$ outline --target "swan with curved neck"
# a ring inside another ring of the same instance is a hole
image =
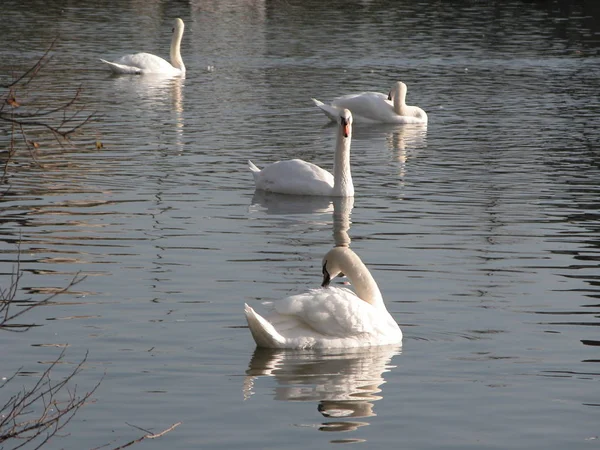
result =
[[[388,94],[373,92],[364,92],[357,94],[351,94],[336,98],[330,104],[326,104],[314,98],[312,100],[330,119],[334,120],[338,112],[342,108],[346,108],[352,111],[352,113],[357,123],[419,123],[426,124],[428,120],[426,112],[422,109],[416,106],[406,105],[405,100],[406,99],[407,87],[405,83],[400,81],[395,83]]]
[[[260,315],[250,305],[245,304],[245,313],[249,328],[258,347],[299,349],[318,348],[346,348],[398,344],[402,343],[402,333],[398,325],[386,308],[380,291],[374,279],[367,268],[357,255],[349,247],[335,247],[327,253],[323,259],[323,281],[321,289],[314,289],[304,294],[295,295],[272,304],[272,310],[264,316]],[[344,273],[354,287],[355,293],[348,289],[328,286],[332,279]]]
[[[186,70],[180,52],[181,46],[181,42],[185,26],[183,21],[179,18],[174,21],[173,34],[170,49],[170,55],[171,63],[158,56],[148,53],[141,53],[126,55],[114,62],[111,62],[101,59],[101,61],[107,64],[113,73],[118,74],[158,74],[174,76],[180,75],[184,77]]]
[[[298,159],[280,161],[269,165],[261,170],[250,161],[247,162],[254,178],[256,189],[280,194],[349,197],[354,196],[354,189],[351,175],[350,160],[350,151],[353,119],[351,113],[346,109],[342,109],[336,112],[336,119],[338,123],[337,138],[334,159],[334,169],[333,174],[311,163]]]

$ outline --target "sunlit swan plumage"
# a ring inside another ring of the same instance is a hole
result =
[[[349,197],[354,195],[354,191],[350,166],[350,151],[352,127],[352,114],[346,108],[336,112],[336,119],[339,123],[334,160],[334,175],[314,164],[298,159],[280,161],[269,165],[261,170],[250,161],[247,162],[252,172],[257,190],[283,194]]]
[[[312,100],[330,119],[335,121],[339,110],[343,108],[349,109],[357,123],[427,123],[428,119],[427,115],[424,110],[416,106],[412,106],[406,105],[405,101],[407,90],[407,86],[402,82],[396,82],[388,95],[375,92],[364,92],[357,94],[351,94],[339,97],[333,100],[330,104],[326,104],[314,98]]]
[[[174,23],[173,34],[171,42],[170,53],[171,63],[158,56],[148,53],[141,53],[126,55],[114,62],[111,62],[101,59],[101,61],[109,65],[112,72],[118,74],[157,74],[173,76],[185,75],[186,69],[181,56],[180,50],[181,42],[185,26],[183,21],[178,17]]]
[[[397,344],[402,343],[402,333],[398,325],[386,308],[378,286],[367,268],[356,254],[349,247],[335,247],[326,254],[323,260],[323,288],[313,289],[306,293],[292,296],[270,304],[272,308],[267,315],[261,316],[250,305],[245,304],[245,313],[250,330],[257,346],[271,348],[305,349],[314,348],[347,348]],[[356,293],[348,289],[329,286],[330,280],[344,273],[353,285]]]

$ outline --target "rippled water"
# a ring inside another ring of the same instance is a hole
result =
[[[85,111],[95,116],[65,149],[41,135],[35,163],[24,150],[10,167],[9,185],[0,199],[2,289],[7,287],[18,259],[23,273],[17,298],[39,300],[64,287],[78,273],[87,277],[48,306],[31,310],[20,322],[41,325],[23,333],[1,332],[2,378],[21,370],[15,387],[30,384],[66,346],[66,363],[56,368],[58,378],[90,351],[84,371],[77,378],[78,390],[89,390],[105,375],[92,403],[83,407],[68,428],[69,436],[51,441],[47,448],[92,448],[108,443],[114,447],[142,434],[127,423],[158,432],[181,420],[182,425],[161,439],[142,443],[145,448],[327,448],[332,443],[362,443],[369,448],[590,448],[598,445],[600,206],[598,8],[590,3],[482,2],[195,2],[191,4],[87,2],[63,5],[33,2],[4,1],[0,38],[0,84],[30,67],[58,34],[52,60],[21,98],[25,104],[43,98],[68,99],[80,85]],[[318,285],[322,255],[338,240],[347,240],[370,268],[405,336],[404,347],[350,352],[276,352],[255,350],[243,316],[243,304],[277,299]],[[429,126],[355,126],[351,150],[356,199],[338,202],[254,193],[247,158],[261,166],[279,159],[299,157],[331,169],[334,130],[310,101],[362,90],[386,91],[399,78],[408,85],[407,101],[428,111]],[[181,16],[187,25],[181,50],[189,73],[184,80],[111,76],[98,60],[141,50],[167,56],[172,18]],[[9,142],[3,127],[0,142]]]

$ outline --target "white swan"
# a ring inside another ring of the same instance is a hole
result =
[[[254,340],[259,347],[296,349],[343,348],[365,347],[383,345],[402,344],[402,333],[398,325],[386,308],[378,286],[367,268],[356,254],[349,247],[335,247],[326,254],[323,260],[323,284],[321,289],[313,289],[306,293],[292,296],[272,304],[273,309],[264,317],[255,312],[249,305],[245,304],[245,315]],[[330,280],[344,273],[355,288],[356,294],[347,288],[329,287]]]
[[[346,108],[336,112],[336,119],[339,125],[334,160],[334,175],[314,164],[298,159],[280,161],[267,166],[261,170],[250,161],[247,162],[252,172],[257,190],[284,194],[326,196],[350,197],[354,195],[354,189],[351,175],[350,162],[350,151],[352,127],[352,114]]]
[[[101,61],[109,65],[112,72],[118,74],[159,74],[173,76],[185,75],[186,69],[181,56],[180,49],[181,42],[184,30],[184,23],[180,18],[176,18],[174,23],[173,34],[171,42],[170,53],[171,63],[157,56],[147,53],[141,53],[126,55],[122,57],[115,62],[111,62],[101,59]]]
[[[405,101],[407,86],[401,81],[395,83],[388,95],[375,92],[365,92],[357,94],[351,94],[339,97],[333,100],[329,105],[313,98],[313,101],[330,119],[335,121],[339,110],[343,108],[349,109],[358,123],[427,123],[428,119],[427,115],[424,110],[416,106],[412,106],[406,105]]]

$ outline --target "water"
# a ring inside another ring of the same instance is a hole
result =
[[[161,439],[144,441],[143,448],[330,448],[335,443],[354,443],[370,448],[596,448],[598,440],[599,323],[600,195],[598,13],[590,3],[509,3],[369,2],[198,2],[193,4],[86,2],[66,5],[3,3],[0,55],[1,84],[30,66],[59,34],[52,60],[25,94],[24,101],[68,99],[81,84],[84,110],[96,116],[65,149],[41,135],[36,165],[23,150],[10,168],[10,190],[2,197],[1,282],[5,289],[18,259],[23,273],[17,298],[41,299],[62,288],[78,273],[87,277],[48,306],[31,310],[19,322],[41,325],[21,334],[2,332],[2,377],[22,370],[12,389],[31,384],[65,346],[65,363],[55,368],[57,380],[90,352],[84,370],[76,378],[79,393],[102,381],[92,401],[79,411],[66,430],[71,435],[52,440],[46,448],[115,447],[144,434],[128,424],[158,432],[181,420],[182,425]],[[256,351],[243,318],[243,304],[277,299],[318,285],[321,259],[336,239],[347,239],[372,272],[405,336],[403,347],[372,351],[308,353]],[[247,158],[259,165],[296,156],[331,169],[334,130],[310,101],[362,90],[386,91],[399,78],[408,85],[407,101],[428,111],[430,125],[354,127],[352,161],[356,197],[353,202],[304,201],[254,194]],[[187,24],[181,51],[189,73],[184,81],[111,76],[98,60],[141,50],[167,56],[172,18],[181,17]]]

